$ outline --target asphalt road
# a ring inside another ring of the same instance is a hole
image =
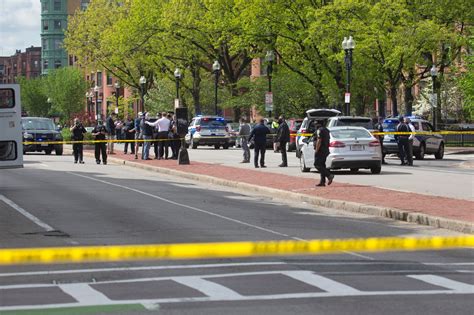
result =
[[[115,314],[224,314],[447,314],[472,314],[474,289],[474,250],[465,248],[456,250],[384,253],[362,253],[346,252],[336,255],[239,259],[102,263],[24,266],[5,266],[0,269],[0,314],[22,314],[22,310],[36,309],[45,314]],[[113,164],[97,165],[89,158],[84,165],[72,164],[70,156],[27,155],[24,169],[0,171],[0,248],[21,247],[200,242],[366,237],[401,236],[452,235],[454,232],[379,218],[311,207],[304,204],[289,204],[284,201]]]

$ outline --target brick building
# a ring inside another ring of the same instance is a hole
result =
[[[26,48],[25,52],[21,52],[21,50],[17,50],[15,54],[11,56],[7,57],[0,57],[0,83],[7,84],[16,83],[16,77],[24,77],[28,79],[37,77],[41,75],[41,47],[32,47]]]

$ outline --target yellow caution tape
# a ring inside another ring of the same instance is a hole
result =
[[[421,131],[417,132],[371,132],[372,135],[425,135],[470,135],[474,134],[474,131],[442,131],[432,132],[424,131]],[[310,137],[314,135],[313,133],[297,133],[295,134],[290,134],[292,135],[308,137]]]
[[[385,238],[351,239],[331,239],[300,241],[291,240],[279,241],[244,242],[214,243],[142,245],[112,246],[66,247],[48,248],[0,249],[0,265],[29,264],[74,263],[120,261],[129,261],[157,259],[203,259],[285,255],[308,255],[338,253],[345,251],[366,252],[396,251],[434,250],[468,247],[474,247],[474,235],[461,236],[416,238],[399,238],[395,237]]]

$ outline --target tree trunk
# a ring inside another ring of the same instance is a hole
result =
[[[191,68],[191,70],[193,78],[193,85],[191,93],[192,95],[194,106],[195,114],[200,116],[201,112],[200,99],[200,85],[201,81],[200,74],[200,67],[194,63],[192,63]]]
[[[412,115],[414,96],[413,98],[412,87],[410,83],[406,83],[404,87],[404,98],[406,115],[410,116]]]
[[[392,85],[390,88],[390,94],[392,113],[392,117],[396,117],[400,114],[398,112],[397,93],[397,87]]]

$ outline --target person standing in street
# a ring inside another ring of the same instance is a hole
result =
[[[142,156],[142,160],[151,160],[151,158],[149,158],[149,154],[151,143],[153,136],[153,128],[150,124],[149,119],[149,114],[145,112],[145,118],[141,121],[140,125],[140,129],[142,133],[143,137],[143,143]]]
[[[250,125],[246,123],[244,118],[240,118],[239,132],[239,136],[241,141],[241,145],[243,152],[243,159],[240,163],[250,163],[251,154],[250,153],[250,149],[248,143],[248,139],[250,135],[251,131],[251,129]]]
[[[288,126],[285,120],[284,116],[280,116],[278,120],[279,128],[278,126],[277,134],[275,140],[279,145],[282,158],[282,163],[278,166],[281,167],[286,167],[288,166],[287,157],[287,151],[286,153],[287,144],[290,140],[290,131]]]
[[[96,163],[99,164],[101,163],[101,154],[102,156],[102,161],[105,166],[107,163],[107,156],[106,141],[105,143],[107,131],[105,126],[103,124],[102,120],[97,120],[97,124],[93,130],[92,131],[92,135],[94,136],[94,140],[99,141],[101,142],[95,142],[95,155]]]
[[[158,137],[157,135],[158,143],[158,150],[159,148],[158,156],[154,157],[159,160],[163,158],[168,159],[168,135],[170,127],[170,121],[167,117],[167,113],[163,112],[160,119],[159,119],[153,123],[147,122],[146,123],[148,126],[157,127],[158,131]]]
[[[254,140],[254,164],[255,168],[259,168],[258,161],[259,163],[259,154],[260,156],[260,167],[266,168],[265,163],[266,141],[266,136],[272,132],[265,126],[265,122],[263,117],[256,126],[255,126],[250,134],[249,141]]]
[[[405,117],[404,121],[405,123],[408,127],[411,133],[408,138],[408,143],[406,155],[407,157],[407,162],[408,166],[413,166],[413,141],[415,136],[415,132],[416,132],[415,128],[411,122],[410,118],[406,117]]]
[[[384,134],[376,136],[376,137],[379,141],[381,149],[382,155],[382,164],[388,164],[385,160],[384,147],[383,149]],[[375,128],[378,132],[382,133],[384,131],[383,126],[383,118],[379,116],[378,121],[375,126]]]
[[[135,138],[135,123],[132,119],[130,115],[131,114],[127,114],[126,119],[123,125],[122,131],[123,131],[125,137],[124,150],[124,154],[127,154],[128,148],[130,144],[130,148],[131,154],[135,154],[135,147],[133,141]]]
[[[272,133],[277,131],[279,127],[278,119],[279,118],[275,117],[271,124],[271,131]],[[275,153],[279,153],[280,151],[279,144],[276,140],[275,142],[275,137],[273,143],[273,148]]]
[[[114,151],[114,142],[116,134],[116,129],[115,122],[117,115],[115,112],[111,112],[109,116],[107,117],[106,122],[106,127],[108,139],[111,140],[108,144],[108,154],[115,154]]]
[[[332,184],[334,177],[326,167],[326,160],[329,153],[330,134],[329,130],[325,126],[325,121],[317,121],[316,126],[317,130],[313,136],[314,138],[314,144],[313,142],[315,153],[314,164],[317,169],[320,173],[320,182],[316,185],[321,187],[326,186],[326,177],[328,180],[328,185]]]
[[[399,155],[401,161],[401,165],[407,165],[407,159],[410,164],[408,154],[409,149],[408,145],[409,141],[409,135],[407,134],[402,134],[398,135],[394,135],[398,145]],[[410,128],[404,123],[404,119],[401,115],[399,118],[399,123],[397,126],[396,131],[399,132],[406,133],[410,132]],[[411,161],[412,159],[414,157],[411,157]]]
[[[172,159],[176,160],[178,159],[179,147],[180,143],[179,139],[179,135],[177,133],[177,125],[176,116],[174,115],[169,114],[168,117],[170,121],[170,130],[168,136],[171,148],[172,154],[171,160]]]
[[[134,125],[135,139],[136,140],[134,145],[135,147],[135,159],[138,159],[138,155],[140,143],[139,141],[143,139],[140,126],[143,118],[143,113],[141,112],[139,112],[137,117],[134,121]],[[142,157],[143,155],[143,148],[142,150]]]
[[[84,135],[87,131],[79,120],[78,118],[74,118],[74,122],[72,128],[71,126],[70,130],[72,133],[72,137],[71,137],[73,141],[83,141],[84,139]],[[83,144],[82,142],[80,143],[73,143],[73,148],[74,162],[76,165],[79,161],[80,164],[84,164],[83,157]]]

